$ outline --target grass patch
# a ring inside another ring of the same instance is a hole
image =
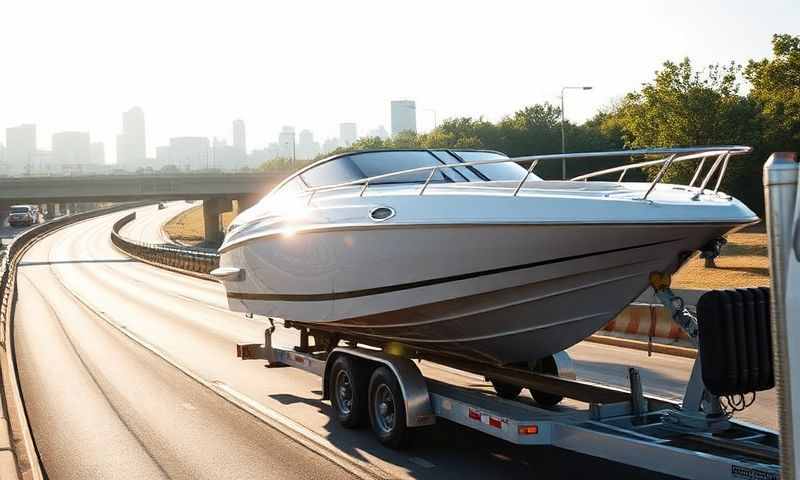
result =
[[[716,259],[717,268],[705,268],[703,259],[696,256],[685,265],[673,278],[673,286],[677,288],[704,289],[718,289],[763,286],[769,286],[769,260],[767,250],[767,238],[763,225],[758,225],[728,236],[728,244],[723,247],[721,256]]]
[[[176,242],[195,246],[201,244],[205,237],[205,231],[204,227],[202,205],[199,205],[183,212],[165,224],[164,229],[170,239]],[[223,229],[227,229],[228,224],[233,220],[233,212],[224,212],[222,216]]]

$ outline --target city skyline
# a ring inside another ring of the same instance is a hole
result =
[[[91,142],[103,144],[105,165],[117,165],[124,167],[127,163],[136,164],[159,158],[159,149],[167,146],[173,138],[185,138],[193,135],[167,136],[166,142],[153,142],[148,140],[149,136],[144,109],[137,104],[122,113],[122,122],[113,142],[108,142],[113,148],[114,154],[110,156],[106,147],[107,142]],[[392,108],[395,103],[411,104],[414,117],[411,130],[415,131],[418,120],[413,100],[390,100],[386,102],[387,122],[359,128],[359,122],[337,122],[327,131],[334,131],[333,135],[319,135],[311,129],[303,128],[303,131],[311,132],[313,137],[318,139],[325,138],[317,147],[323,153],[342,146],[349,146],[355,140],[362,137],[375,136],[385,139],[390,135],[385,125],[391,127],[393,120]],[[194,135],[198,137],[208,138],[210,142],[214,139],[223,138],[230,141],[233,148],[242,149],[247,153],[257,150],[269,149],[275,143],[282,144],[281,132],[276,133],[277,141],[268,134],[257,138],[256,147],[250,148],[247,143],[246,122],[241,118],[234,118],[230,135],[220,136],[218,132],[207,135]],[[43,141],[63,132],[57,127],[43,130],[39,122],[20,123],[17,127],[32,126],[36,129],[36,150],[52,152],[54,143]],[[0,141],[0,149],[7,158],[7,142]],[[49,135],[42,135],[42,130],[53,132]],[[431,123],[429,130],[435,126]]]
[[[148,138],[144,109],[139,106],[134,106],[122,113],[122,129],[116,136],[116,159],[105,156],[106,149],[103,142],[91,141],[89,131],[66,131],[53,133],[49,148],[41,143],[37,124],[24,124],[6,129],[6,143],[0,142],[0,167],[16,172],[26,171],[19,168],[8,168],[8,158],[12,159],[15,166],[27,162],[27,172],[52,172],[61,167],[98,164],[129,170],[147,167],[158,169],[168,165],[181,166],[188,169],[209,168],[223,166],[230,169],[237,169],[246,166],[253,167],[265,161],[280,157],[307,160],[340,147],[350,146],[356,139],[366,136],[389,137],[385,125],[378,125],[359,135],[357,122],[342,122],[338,124],[338,136],[325,138],[323,142],[316,141],[314,133],[308,129],[301,129],[299,136],[294,126],[284,125],[274,141],[268,138],[265,148],[249,150],[247,146],[246,123],[242,118],[233,119],[229,136],[170,136],[166,144],[152,146],[153,154],[148,156]],[[392,112],[397,104],[406,107],[402,119],[398,120],[393,113],[389,126],[399,121],[410,128],[401,127],[400,131],[416,129],[416,113],[413,100],[390,101]],[[10,138],[12,143],[11,156],[5,151]],[[28,160],[18,160],[24,157]]]
[[[389,100],[411,97],[417,101],[419,131],[431,130],[435,117],[483,116],[493,122],[523,106],[547,101],[558,105],[561,86],[591,83],[593,91],[567,98],[566,118],[578,123],[650,78],[664,61],[690,57],[698,66],[770,56],[769,39],[774,32],[796,31],[800,16],[796,1],[776,0],[761,2],[755,12],[747,2],[617,2],[613,6],[573,1],[541,4],[507,3],[501,7],[485,4],[411,3],[402,9],[365,9],[357,4],[261,3],[231,3],[222,8],[183,2],[138,2],[136,7],[96,1],[43,3],[36,0],[6,4],[5,17],[15,19],[0,29],[1,44],[12,46],[25,39],[24,48],[5,48],[4,64],[26,75],[5,75],[0,84],[0,127],[37,122],[42,149],[56,131],[88,131],[106,146],[106,159],[116,158],[116,135],[120,132],[119,113],[137,104],[146,110],[148,135],[147,156],[155,156],[155,146],[166,145],[172,136],[229,136],[230,120],[240,117],[247,122],[250,150],[266,148],[284,123],[312,131],[320,141],[336,136],[339,122],[355,121],[363,131],[390,124]],[[278,22],[265,30],[263,18],[304,18],[306,29],[320,33],[318,37],[300,36],[291,22]],[[240,75],[219,67],[197,70],[214,58],[242,68]],[[351,44],[360,61],[343,66],[340,44]],[[386,66],[391,52],[414,52],[413,61]],[[451,17],[456,9],[460,20],[451,33],[431,19]],[[454,33],[481,32],[464,38],[444,56],[438,47],[453,45]],[[737,25],[708,36],[706,27],[713,24]],[[653,25],[669,24],[670,35],[653,35]],[[191,28],[177,26],[188,10],[192,12]],[[445,74],[444,64],[475,66]],[[336,12],[351,9],[361,14],[338,18]],[[33,25],[48,35],[32,35],[26,25]],[[276,65],[278,58],[295,58],[304,60]],[[53,71],[72,72],[54,81]],[[541,39],[563,38],[557,45]],[[536,18],[536,31],[531,30],[531,18]],[[326,36],[337,41],[320,42]]]

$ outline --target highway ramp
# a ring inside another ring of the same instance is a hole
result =
[[[662,478],[647,472],[637,471],[597,459],[550,448],[518,447],[443,421],[419,433],[412,451],[392,451],[376,443],[369,430],[345,430],[328,417],[330,405],[320,400],[319,378],[290,368],[266,369],[261,361],[238,361],[234,353],[235,343],[256,341],[262,336],[266,320],[228,312],[222,286],[132,261],[114,249],[109,240],[111,225],[126,212],[89,220],[66,228],[39,242],[27,253],[19,270],[20,293],[15,324],[15,343],[22,389],[35,439],[50,478],[333,478],[365,474],[403,478],[554,476],[578,478],[592,471],[594,478]],[[648,359],[646,353],[593,344],[582,344],[571,349],[583,378],[610,380],[624,384],[625,365],[640,364],[646,387],[679,397],[691,364],[689,360],[658,355]],[[423,363],[425,373],[472,388],[488,388],[482,378]],[[220,391],[262,414],[252,416],[219,395]],[[294,331],[280,329],[276,335],[278,342],[287,344],[296,340]],[[137,223],[160,211],[151,206],[138,209]],[[297,440],[303,431],[320,446],[309,448]],[[267,414],[287,422],[275,429],[263,421]],[[765,410],[762,403],[752,411]]]

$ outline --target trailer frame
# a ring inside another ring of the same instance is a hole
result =
[[[778,434],[770,430],[725,418],[710,420],[691,406],[685,410],[677,403],[644,395],[637,368],[629,368],[630,391],[569,379],[549,378],[555,385],[566,383],[566,387],[554,389],[561,394],[575,385],[582,385],[576,390],[584,398],[587,392],[597,392],[598,402],[589,402],[589,408],[566,411],[554,411],[425,377],[412,359],[351,341],[348,346],[334,348],[328,352],[314,352],[304,340],[303,346],[291,347],[275,346],[271,340],[275,327],[266,328],[264,344],[237,344],[238,358],[266,360],[268,368],[293,367],[321,376],[324,400],[330,397],[330,367],[337,358],[342,356],[388,368],[393,372],[402,388],[406,412],[406,426],[411,429],[432,425],[438,417],[518,445],[552,446],[655,472],[686,478],[709,479],[779,479]],[[687,392],[687,396],[697,396],[700,366],[696,362]],[[520,379],[520,371],[499,367],[495,375],[509,369],[511,378]],[[481,371],[448,362],[448,366],[482,374],[487,372]],[[541,374],[531,374],[531,383],[542,389],[537,378]],[[618,401],[602,400],[624,398]]]

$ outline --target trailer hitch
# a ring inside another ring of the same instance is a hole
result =
[[[684,300],[679,296],[674,294],[670,287],[671,279],[670,275],[659,272],[652,272],[650,275],[650,284],[653,289],[656,296],[666,308],[670,310],[672,319],[676,322],[687,335],[692,342],[697,346],[698,332],[698,326],[696,317],[686,308]]]

